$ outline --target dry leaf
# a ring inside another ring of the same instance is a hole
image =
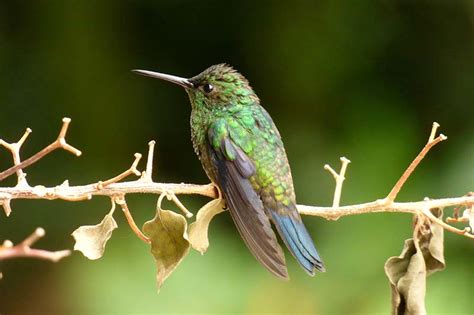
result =
[[[429,227],[430,234],[424,235],[420,241],[420,245],[425,259],[427,271],[427,276],[432,274],[445,268],[444,251],[444,229],[439,225],[435,223],[430,222]],[[439,218],[442,218],[443,214],[442,209],[432,209],[432,213]],[[428,249],[423,247],[428,243]]]
[[[99,224],[95,225],[82,226],[76,229],[72,234],[76,242],[73,249],[83,252],[84,256],[92,260],[98,259],[102,257],[105,249],[106,242],[110,239],[113,230],[117,228],[117,224],[113,217],[113,208],[103,219]]]
[[[424,218],[425,220],[419,230],[423,232],[414,232],[414,237],[405,241],[404,247],[400,256],[389,258],[385,264],[385,272],[390,282],[392,293],[392,314],[397,315],[417,315],[426,314],[424,299],[426,290],[426,277],[434,272],[445,269],[443,237],[443,228],[435,223],[431,223],[428,219]],[[439,217],[443,216],[441,210],[433,210],[433,214]]]
[[[417,251],[414,245],[413,239],[407,239],[405,243],[404,247],[400,256],[396,257],[392,257],[388,259],[385,265],[385,271],[389,279],[392,291],[392,314],[396,315],[407,314],[426,314],[424,304],[426,271],[425,264],[422,253]]]
[[[206,251],[209,246],[208,234],[208,230],[210,222],[215,215],[224,211],[225,204],[222,198],[218,198],[213,200],[209,202],[201,208],[198,212],[196,217],[196,221],[189,226],[188,233],[188,238],[191,245],[194,249],[198,251],[202,254]]]
[[[151,241],[151,252],[156,262],[157,268],[157,280],[158,292],[164,282],[176,268],[189,251],[190,246],[186,236],[187,223],[185,217],[172,211],[159,209],[158,207],[156,215],[153,220],[146,222],[143,226],[143,231]]]

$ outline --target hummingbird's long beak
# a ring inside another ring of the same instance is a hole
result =
[[[167,81],[177,84],[185,88],[194,88],[194,84],[188,80],[188,79],[172,75],[171,75],[155,72],[144,70],[132,70],[132,72],[142,75]]]

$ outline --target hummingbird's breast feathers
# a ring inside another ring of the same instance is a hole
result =
[[[212,174],[218,170],[213,170],[208,161],[207,151],[208,146],[223,153],[228,160],[233,161],[238,157],[238,152],[243,152],[250,160],[253,165],[255,172],[250,179],[255,190],[260,191],[262,199],[264,199],[276,209],[287,206],[295,201],[293,185],[289,165],[280,135],[269,115],[261,105],[255,104],[251,106],[242,106],[237,110],[225,116],[210,119],[207,126],[202,126],[200,131],[193,128],[193,141],[196,151],[200,157],[211,178],[217,178]],[[235,151],[234,147],[240,149]]]

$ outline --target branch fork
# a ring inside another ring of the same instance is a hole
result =
[[[297,207],[302,214],[321,216],[333,220],[338,220],[341,216],[375,212],[401,212],[412,213],[418,216],[423,215],[424,217],[441,226],[448,231],[474,239],[474,235],[472,231],[474,224],[474,194],[469,194],[463,197],[432,200],[425,198],[423,202],[399,203],[395,202],[396,197],[408,179],[419,164],[432,147],[448,138],[442,134],[436,137],[436,132],[440,125],[434,121],[427,143],[405,171],[386,197],[375,201],[359,205],[339,207],[339,203],[347,165],[351,162],[344,157],[340,158],[342,165],[339,174],[326,164],[324,169],[329,171],[333,176],[336,182],[333,204],[332,208],[327,210],[323,207],[313,207],[301,205]],[[447,222],[471,222],[471,227],[467,227],[460,229],[454,227],[446,223],[432,214],[431,209],[451,206],[455,205],[464,206],[466,209],[460,219],[457,214],[458,210],[455,209],[455,218],[447,218]]]
[[[137,176],[139,176],[142,174],[138,171],[137,166],[142,156],[140,153],[135,153],[135,159],[130,168],[129,169],[114,177],[108,180],[104,181],[100,181],[96,184],[96,188],[100,190],[111,184],[116,183],[133,174]]]
[[[0,181],[1,181],[17,172],[19,183],[21,182],[21,175],[24,169],[36,162],[53,151],[60,148],[72,153],[77,156],[82,155],[81,151],[72,146],[67,143],[66,138],[67,131],[71,120],[70,118],[63,118],[62,120],[63,124],[56,140],[45,148],[29,158],[21,162],[20,161],[19,151],[22,145],[30,133],[32,132],[30,128],[27,128],[25,133],[17,143],[10,144],[0,139],[0,143],[12,153],[15,165],[0,173]]]
[[[42,228],[37,228],[34,232],[19,244],[15,245],[10,241],[6,240],[0,248],[0,261],[3,260],[22,257],[41,259],[56,262],[67,256],[71,254],[71,250],[52,251],[30,248],[35,243],[41,238],[45,236],[45,230]]]
[[[432,126],[432,129],[427,143],[417,156],[408,167],[400,178],[387,196],[388,201],[393,202],[397,196],[403,186],[407,180],[422,160],[430,150],[434,146],[442,141],[447,140],[446,136],[442,134],[435,138],[436,132],[440,125],[435,121]]]
[[[155,140],[148,143],[148,154],[145,171],[140,172],[137,167],[141,159],[141,154],[137,153],[133,162],[129,169],[110,179],[92,184],[77,186],[70,186],[67,180],[60,185],[53,187],[47,187],[40,185],[30,187],[26,181],[23,169],[36,162],[54,150],[61,148],[79,156],[81,152],[66,142],[66,134],[71,120],[64,117],[62,127],[56,140],[52,143],[28,159],[21,161],[19,152],[21,147],[31,132],[28,128],[18,142],[10,144],[0,139],[0,144],[12,153],[14,166],[0,173],[0,181],[15,173],[17,174],[18,184],[14,187],[0,187],[0,204],[8,217],[12,210],[10,204],[12,199],[61,199],[69,201],[78,201],[90,199],[94,196],[106,196],[110,198],[112,203],[120,206],[133,232],[146,243],[151,242],[136,225],[126,202],[126,195],[133,193],[149,193],[159,195],[158,202],[159,208],[165,197],[172,202],[189,218],[194,215],[182,204],[178,197],[179,194],[198,194],[215,199],[219,197],[218,188],[213,184],[202,185],[186,184],[171,184],[154,182],[152,177]],[[347,168],[350,162],[346,157],[341,157],[341,169],[338,173],[328,165],[323,166],[335,179],[335,189],[332,207],[320,207],[301,205],[297,206],[300,213],[305,215],[320,216],[334,221],[343,216],[379,212],[398,212],[409,213],[426,218],[441,226],[448,231],[474,239],[471,228],[459,229],[447,224],[457,222],[469,222],[472,228],[474,224],[474,194],[454,198],[430,199],[414,202],[395,202],[396,197],[408,179],[429,150],[442,141],[448,138],[442,134],[435,136],[440,124],[434,123],[427,143],[406,170],[385,198],[362,204],[344,206],[340,206],[341,194]],[[44,235],[44,229],[39,229],[23,242],[15,246],[9,242],[0,247],[0,260],[20,256],[35,257],[56,261],[68,255],[69,251],[50,252],[36,249],[31,249],[31,245]],[[430,210],[436,208],[442,208],[456,206],[454,218],[448,218],[447,223],[434,216]],[[130,175],[135,175],[140,177],[133,181],[121,182]],[[459,216],[458,212],[461,208],[465,209],[463,215]]]
[[[345,175],[348,165],[351,161],[345,157],[341,157],[340,159],[342,166],[341,164],[341,169],[339,173],[337,173],[334,169],[333,170],[329,164],[324,165],[324,169],[329,171],[334,178],[336,182],[336,185],[334,194],[333,203],[332,207],[339,207],[342,190],[342,186],[345,179]]]

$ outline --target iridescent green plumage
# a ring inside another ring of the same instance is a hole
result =
[[[280,135],[270,116],[260,104],[260,101],[244,77],[229,66],[221,64],[211,67],[195,77],[188,79],[139,70],[139,73],[167,80],[185,87],[192,105],[191,124],[193,146],[209,178],[220,187],[234,221],[242,237],[253,254],[269,271],[281,278],[288,278],[285,259],[269,221],[274,223],[281,237],[291,252],[302,266],[309,274],[314,275],[315,270],[324,271],[324,266],[296,209],[295,196],[290,168]]]

